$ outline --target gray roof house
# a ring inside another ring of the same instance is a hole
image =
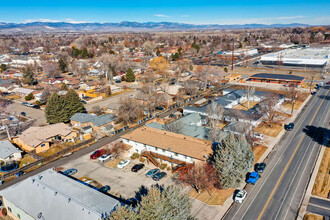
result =
[[[20,219],[36,219],[59,220],[65,219],[76,220],[98,220],[109,216],[112,211],[116,208],[119,203],[118,200],[102,193],[71,178],[60,173],[55,172],[53,169],[49,169],[19,182],[0,191],[0,195],[3,197],[4,206],[8,209],[10,215],[13,215]]]
[[[113,124],[117,117],[116,116],[112,114],[108,114],[100,115],[100,116],[84,113],[76,113],[70,118],[72,126],[75,127],[80,128],[88,126],[92,126],[93,129],[98,128],[100,128],[106,126],[110,124]]]
[[[21,153],[22,151],[15,147],[12,143],[7,140],[3,141],[0,141],[0,160],[4,161],[13,160],[17,160],[21,159]]]

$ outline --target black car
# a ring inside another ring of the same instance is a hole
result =
[[[263,173],[263,172],[265,169],[266,168],[266,164],[264,163],[256,163],[255,166],[255,171],[259,173]]]
[[[143,168],[144,168],[144,164],[140,163],[141,164],[137,164],[132,167],[131,171],[133,172],[137,172]]]
[[[40,109],[40,106],[38,105],[33,105],[32,107],[36,109]]]
[[[292,131],[294,127],[294,123],[290,123],[284,126],[285,130],[290,131]]]
[[[167,174],[165,172],[162,172],[158,173],[153,176],[153,180],[158,181],[165,177]]]
[[[160,106],[156,106],[155,109],[158,110],[162,110],[160,111],[164,110],[164,107]]]

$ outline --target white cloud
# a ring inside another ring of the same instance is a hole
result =
[[[160,17],[164,18],[171,17],[163,14],[154,14],[155,17]]]
[[[190,15],[181,15],[181,17],[186,18],[186,17],[190,17]]]
[[[85,21],[78,21],[71,19],[59,20],[45,19],[41,18],[39,19],[29,19],[24,21],[23,23],[41,22],[51,22],[55,23],[60,22],[65,22],[74,24],[85,23],[89,23]]]
[[[274,19],[281,20],[289,20],[293,19],[304,18],[304,16],[298,15],[298,16],[284,17],[277,17]]]

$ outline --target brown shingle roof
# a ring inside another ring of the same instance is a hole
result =
[[[209,156],[212,152],[212,147],[211,149],[212,142],[191,137],[166,131],[160,130],[153,128],[144,126],[135,130],[122,136],[122,138],[134,141],[166,150],[183,155],[184,155],[201,160],[207,159],[203,156]]]

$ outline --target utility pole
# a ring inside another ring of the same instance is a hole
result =
[[[310,84],[310,93],[312,91],[312,87],[314,78],[314,76],[313,74]]]
[[[292,102],[291,113],[291,117],[293,115],[294,105],[296,97],[295,90],[296,84],[292,84],[293,88],[292,89]]]

